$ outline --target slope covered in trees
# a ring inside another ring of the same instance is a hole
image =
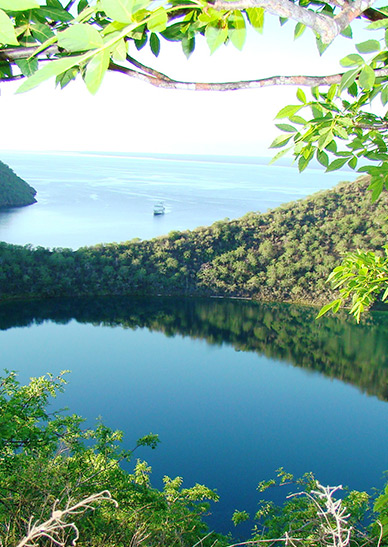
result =
[[[0,208],[19,207],[29,205],[36,202],[35,196],[37,191],[26,182],[14,173],[14,171],[7,165],[0,161]]]
[[[218,221],[211,226],[183,232],[174,231],[165,236],[146,241],[135,240],[119,244],[102,244],[77,250],[35,248],[1,244],[0,298],[82,295],[155,294],[174,295],[196,295],[241,297],[289,302],[323,303],[334,296],[325,280],[344,252],[361,247],[366,250],[376,250],[385,243],[388,226],[386,221],[388,197],[384,195],[376,203],[372,203],[366,188],[368,180],[364,178],[351,183],[343,183],[332,190],[318,193],[309,198],[285,205],[264,214],[251,213],[235,221]]]

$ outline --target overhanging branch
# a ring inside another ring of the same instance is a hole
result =
[[[320,37],[323,43],[331,43],[350,23],[373,5],[376,0],[356,0],[345,3],[338,14],[333,17],[322,13],[317,13],[307,8],[301,6],[288,0],[236,0],[232,1],[224,0],[216,0],[214,4],[214,8],[220,10],[243,10],[251,8],[260,7],[264,8],[268,13],[279,16],[295,20],[314,30]]]
[[[260,88],[272,86],[306,86],[311,87],[323,85],[327,86],[340,83],[343,73],[324,76],[295,75],[291,76],[274,76],[266,78],[242,81],[226,82],[189,82],[181,81],[170,78],[164,74],[145,66],[131,58],[130,62],[140,70],[136,70],[111,62],[109,66],[109,70],[142,80],[156,87],[170,89],[196,91],[230,91]],[[388,68],[374,70],[376,77],[388,77]]]

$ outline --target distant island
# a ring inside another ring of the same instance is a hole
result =
[[[30,205],[36,202],[35,196],[37,192],[34,188],[14,173],[14,171],[7,165],[0,161],[0,208],[20,207]]]

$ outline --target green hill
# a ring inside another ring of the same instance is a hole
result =
[[[22,179],[16,175],[10,167],[0,161],[0,208],[19,207],[29,205],[36,202],[35,196],[37,191],[29,185]]]
[[[146,241],[135,240],[119,244],[102,244],[73,251],[68,249],[51,250],[0,244],[0,298],[84,295],[121,295],[125,294],[188,295],[243,297],[267,301],[300,302],[321,304],[334,296],[325,281],[329,273],[345,252],[359,248],[366,250],[376,250],[386,243],[388,228],[387,217],[388,191],[375,204],[371,203],[367,179],[363,177],[352,183],[342,183],[332,190],[318,193],[308,198],[288,204],[263,214],[251,213],[238,220],[216,222],[211,226],[183,232],[174,231],[165,236]]]

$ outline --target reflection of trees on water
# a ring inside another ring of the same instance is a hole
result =
[[[4,303],[0,307],[0,329],[38,324],[48,320],[64,324],[75,318],[78,322],[112,327],[119,326],[125,328],[146,328],[163,333],[167,336],[181,335],[205,340],[210,344],[228,344],[241,351],[251,351],[338,379],[356,386],[369,394],[388,401],[388,356],[387,351],[388,329],[388,313],[375,313],[363,319],[363,323],[359,325],[345,315],[324,318],[315,321],[316,310],[292,305],[272,304],[261,304],[244,301],[201,299],[143,298],[93,298],[95,299],[55,300]]]

